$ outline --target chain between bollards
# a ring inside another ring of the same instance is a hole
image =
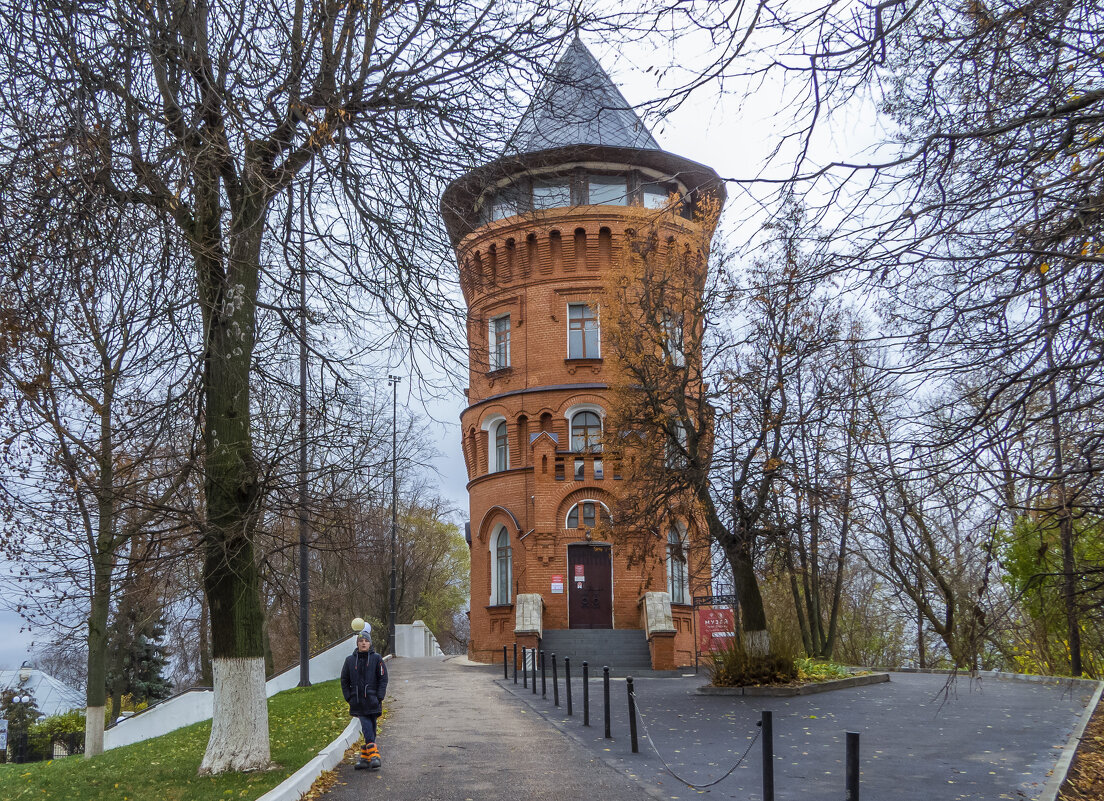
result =
[[[567,713],[569,716],[573,716],[573,711],[571,685],[570,657],[565,657],[565,686]]]
[[[559,707],[558,673],[557,662],[555,653],[551,653],[552,669],[553,691],[554,706]]]
[[[605,739],[612,739],[611,732],[610,707],[610,701],[609,666],[603,666],[603,684],[605,724],[604,735]]]
[[[583,704],[584,714],[583,725],[589,727],[590,723],[589,696],[589,673],[588,662],[584,660],[582,664],[583,676],[582,674],[583,688]]]
[[[629,712],[629,717],[631,744],[632,753],[639,753],[638,745],[637,724],[635,698],[633,688],[633,677],[627,677],[627,692]]]

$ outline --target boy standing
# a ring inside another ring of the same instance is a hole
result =
[[[351,716],[360,718],[364,740],[354,769],[378,770],[381,765],[380,755],[375,741],[377,721],[382,712],[382,703],[386,693],[388,677],[386,667],[382,657],[373,650],[369,631],[366,626],[357,636],[356,649],[346,660],[341,671],[341,684],[344,697],[349,704]]]

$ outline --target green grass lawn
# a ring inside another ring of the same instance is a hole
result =
[[[159,737],[110,751],[92,759],[75,756],[49,762],[0,765],[0,801],[216,801],[220,799],[257,799],[311,759],[346,727],[350,719],[337,680],[289,690],[269,698],[271,754],[279,769],[259,774],[228,774],[216,777],[197,777],[198,768],[207,744],[211,726],[208,720]]]

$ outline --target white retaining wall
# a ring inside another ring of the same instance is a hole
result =
[[[212,717],[213,711],[213,690],[190,690],[159,703],[139,714],[123,720],[104,732],[104,749],[108,750],[152,738]],[[338,678],[345,658],[355,647],[355,635],[310,658],[310,677],[312,682],[322,682]],[[299,669],[297,665],[265,682],[267,697],[297,686],[299,678]]]
[[[441,656],[443,653],[435,637],[424,621],[417,620],[410,624],[396,624],[396,639],[395,655],[401,657],[418,657]]]

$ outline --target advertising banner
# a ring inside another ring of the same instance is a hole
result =
[[[699,648],[701,653],[710,653],[728,647],[735,635],[735,624],[734,611],[730,609],[712,609],[700,608],[697,610],[698,620]]]

